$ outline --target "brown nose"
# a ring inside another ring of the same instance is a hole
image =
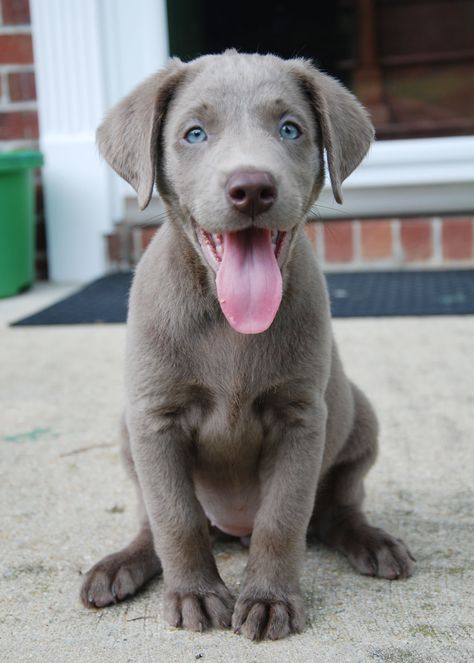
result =
[[[277,189],[274,179],[270,173],[260,171],[248,172],[240,171],[232,174],[227,181],[226,189],[227,197],[235,208],[240,212],[249,216],[254,217],[270,208],[274,202],[277,196]]]

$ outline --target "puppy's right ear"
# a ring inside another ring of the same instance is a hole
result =
[[[128,182],[137,192],[140,209],[146,208],[153,192],[160,130],[163,122],[168,104],[178,84],[183,80],[186,67],[178,58],[172,58],[166,68],[154,74],[137,87],[134,91],[113,107],[97,130],[96,138],[100,153],[117,173]]]

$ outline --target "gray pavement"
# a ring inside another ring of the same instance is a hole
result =
[[[359,577],[343,558],[321,546],[311,545],[306,556],[302,581],[308,613],[307,631],[280,642],[255,644],[229,632],[188,633],[166,627],[161,614],[162,584],[158,579],[134,600],[100,611],[88,611],[79,604],[80,573],[105,554],[125,544],[135,531],[133,488],[126,478],[119,459],[116,429],[122,401],[122,376],[125,330],[123,325],[66,327],[0,328],[0,662],[5,663],[41,662],[122,663],[128,662],[185,663],[303,663],[316,662],[457,663],[474,661],[474,490],[473,414],[474,410],[474,317],[337,320],[334,326],[348,374],[364,388],[375,404],[382,425],[381,454],[367,484],[367,508],[373,522],[406,539],[418,560],[414,577],[402,583]],[[224,580],[237,593],[248,553],[237,544],[219,544],[215,553]],[[40,307],[33,291],[28,300],[17,298],[0,302],[0,320],[6,321]],[[52,299],[59,294],[54,288],[47,295]],[[41,306],[47,302],[43,289]]]

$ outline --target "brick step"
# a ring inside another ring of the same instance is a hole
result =
[[[415,267],[474,266],[474,216],[462,216],[368,219],[357,219],[324,221],[320,220],[308,222],[305,229],[321,266],[326,270],[394,268],[405,266]],[[159,229],[160,223],[124,223],[117,224],[113,233],[106,235],[106,248],[108,261],[111,269],[129,269],[135,266],[154,235]]]

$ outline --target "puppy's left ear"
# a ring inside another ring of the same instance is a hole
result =
[[[352,172],[358,165],[366,154],[374,137],[374,129],[367,111],[347,89],[335,79],[319,71],[309,61],[301,60],[290,60],[290,69],[297,79],[308,98],[315,114],[321,130],[323,145],[326,150],[329,172],[333,194],[336,201],[341,204],[342,200],[341,184]]]

